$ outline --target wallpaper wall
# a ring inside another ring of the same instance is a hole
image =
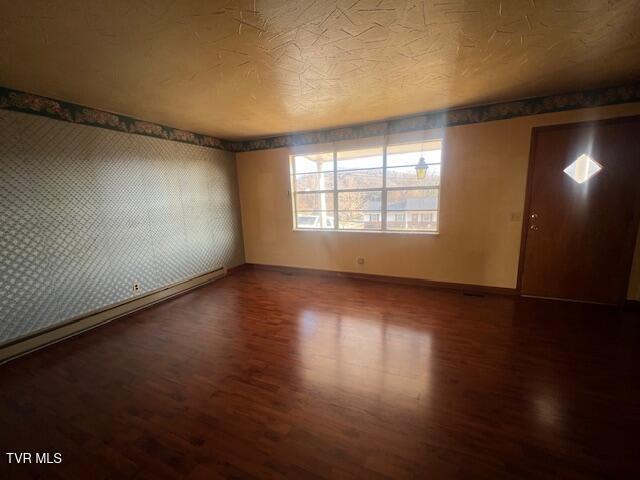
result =
[[[139,282],[142,294],[224,266],[229,267],[243,263],[244,257],[234,155],[221,150],[53,120],[48,118],[0,109],[0,344],[22,337],[91,311],[131,298],[133,282]]]

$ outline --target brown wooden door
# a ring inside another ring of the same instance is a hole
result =
[[[640,116],[600,122],[566,125],[533,129],[527,215],[525,219],[524,252],[520,279],[522,295],[614,304],[624,301],[638,228],[640,205]],[[584,154],[599,164],[592,164],[586,157],[572,164]]]

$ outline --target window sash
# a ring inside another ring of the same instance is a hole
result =
[[[436,212],[436,230],[406,230],[404,232],[433,234],[439,232],[440,222],[439,212],[440,208],[440,192],[442,181],[442,167],[440,171],[440,180],[438,185],[420,186],[401,186],[387,187],[387,170],[402,167],[415,167],[415,164],[387,166],[387,148],[392,145],[384,144],[382,150],[382,166],[346,169],[338,170],[338,149],[333,149],[333,170],[324,170],[320,172],[308,172],[315,173],[333,174],[333,189],[313,190],[306,190],[300,191],[296,190],[296,176],[304,173],[296,173],[294,156],[290,156],[290,175],[292,206],[294,229],[301,230],[380,232],[402,233],[404,231],[388,227],[387,217],[389,212],[395,215],[403,213],[407,215],[414,210],[388,210],[387,199],[387,192],[399,191],[430,190],[437,190],[437,209],[418,210],[422,213]],[[297,194],[333,194],[333,210],[324,211],[333,214],[333,226],[312,228],[300,227],[297,223],[298,214],[303,214],[309,210],[299,210],[296,202]],[[382,169],[382,186],[369,188],[354,188],[342,189],[338,188],[338,177],[340,173]],[[381,192],[380,210],[340,210],[339,205],[339,193],[348,193],[351,192]],[[344,212],[376,213],[380,215],[381,228],[352,230],[340,228],[339,223],[340,213]],[[435,165],[442,165],[441,158],[439,162],[431,161],[426,162],[428,166]],[[442,140],[438,146],[442,152]]]

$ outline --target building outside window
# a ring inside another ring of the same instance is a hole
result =
[[[290,161],[294,230],[388,231],[393,232],[407,231],[431,233],[438,232],[438,221],[442,142],[438,139],[420,143],[397,144],[354,150],[336,150],[329,152],[291,156]]]

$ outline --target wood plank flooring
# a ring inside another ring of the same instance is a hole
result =
[[[640,478],[640,314],[602,307],[494,296],[465,296],[458,292],[347,279],[246,269],[183,296],[4,365],[0,369],[0,478],[91,479],[123,478],[140,479],[272,479],[365,479]],[[38,465],[8,465],[6,452],[61,452],[62,464]]]

